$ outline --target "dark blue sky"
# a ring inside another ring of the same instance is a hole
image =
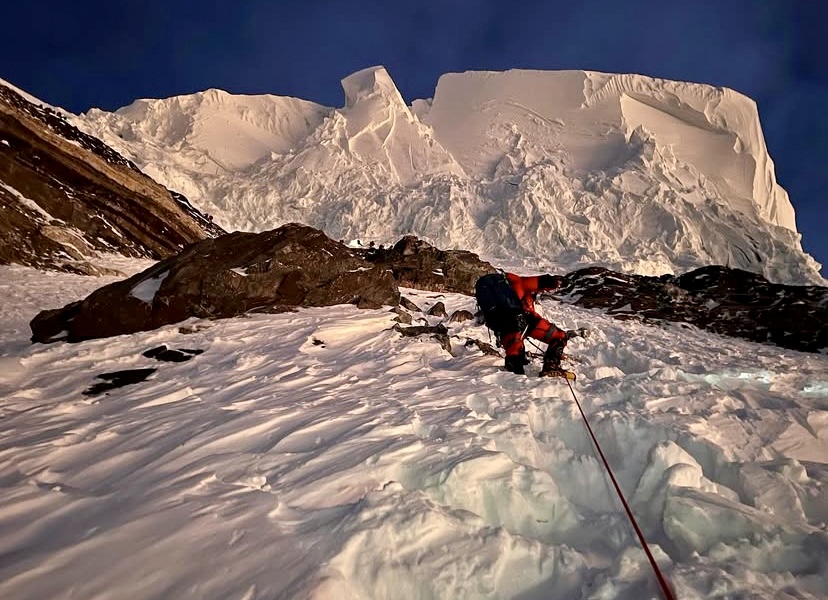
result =
[[[632,73],[732,87],[757,101],[768,148],[777,168],[777,178],[792,198],[805,249],[823,264],[828,264],[828,206],[825,199],[828,176],[828,6],[827,0],[643,0],[639,1],[545,0],[426,0],[253,0],[234,2],[50,0],[5,3],[0,18],[0,76],[50,103],[77,113],[94,106],[113,111],[137,98],[171,96],[215,87],[236,93],[266,93],[294,96],[337,107],[344,105],[339,79],[366,66],[384,64],[406,100],[431,97],[440,74],[467,70],[544,69],[579,69]]]

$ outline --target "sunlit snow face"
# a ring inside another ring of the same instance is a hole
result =
[[[334,239],[363,239],[388,244],[411,232],[445,248],[464,248],[516,270],[570,271],[590,264],[651,275],[685,272],[702,265],[719,264],[759,272],[776,282],[824,284],[815,262],[801,250],[788,197],[776,182],[753,102],[734,92],[704,85],[581,71],[552,72],[517,70],[501,73],[472,72],[442,76],[429,106],[412,113],[384,68],[370,68],[345,79],[346,105],[338,109],[278,96],[237,96],[215,90],[169,100],[141,100],[115,114],[96,111],[72,121],[129,156],[154,179],[184,194],[226,230],[264,231],[294,220],[320,228]],[[117,137],[126,125],[140,134],[127,140]]]
[[[271,595],[328,598],[447,597],[520,597],[543,587],[571,599],[587,587],[631,600],[654,588],[652,574],[602,468],[567,386],[536,377],[539,363],[527,366],[528,378],[503,371],[501,357],[486,356],[467,339],[487,340],[486,329],[473,321],[447,322],[452,353],[428,336],[404,338],[392,329],[394,313],[341,306],[223,320],[205,320],[80,344],[31,345],[27,322],[36,311],[82,297],[102,282],[96,279],[0,266],[0,321],[0,408],[5,436],[0,453],[9,474],[0,490],[0,505],[16,518],[7,522],[2,597],[58,597],[70,587],[85,598],[125,589],[132,598],[159,598],[172,589],[220,599],[265,590]],[[578,379],[574,388],[643,530],[661,530],[667,543],[651,547],[682,597],[707,597],[712,581],[760,597],[775,597],[780,579],[794,593],[828,594],[823,552],[816,552],[827,500],[820,470],[828,453],[824,404],[828,356],[791,352],[685,328],[615,320],[599,312],[546,301],[539,308],[563,328],[590,327],[592,336],[568,344]],[[426,313],[439,300],[451,311],[475,309],[471,297],[403,289],[403,294],[422,310],[413,314],[431,325],[444,319]],[[96,395],[82,394],[101,372],[155,368],[147,380]],[[204,351],[181,363],[161,363],[144,351],[160,346]],[[30,577],[29,552],[38,552],[38,577]]]

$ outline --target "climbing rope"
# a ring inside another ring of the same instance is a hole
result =
[[[575,393],[570,380],[565,379],[594,445],[597,450],[626,513],[631,523],[661,587],[665,600],[678,600],[655,559],[624,495],[609,463],[594,433],[587,417]],[[542,349],[530,338],[524,338],[539,350]],[[523,332],[521,337],[524,337],[528,329],[528,326]]]
[[[595,447],[598,451],[618,496],[635,531],[637,536],[656,575],[664,595],[665,600],[676,600],[676,597],[655,559],[634,516],[624,495],[593,431],[585,413],[573,389],[570,381],[566,380],[568,386],[570,390]]]

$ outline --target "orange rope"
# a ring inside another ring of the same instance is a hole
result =
[[[650,550],[645,538],[625,498],[623,493],[592,429],[568,378],[567,383],[585,424],[594,444],[597,449],[630,521],[656,575],[664,595],[665,600],[676,600],[676,596],[667,581]]]

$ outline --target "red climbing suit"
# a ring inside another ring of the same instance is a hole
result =
[[[546,343],[552,348],[560,347],[561,354],[566,342],[566,333],[538,314],[535,309],[535,299],[538,292],[543,291],[552,291],[560,287],[560,279],[547,275],[523,277],[510,273],[505,273],[507,280],[518,296],[524,309],[527,327],[525,334],[529,337]],[[519,355],[524,352],[524,331],[505,332],[502,337],[502,341],[507,357]]]

